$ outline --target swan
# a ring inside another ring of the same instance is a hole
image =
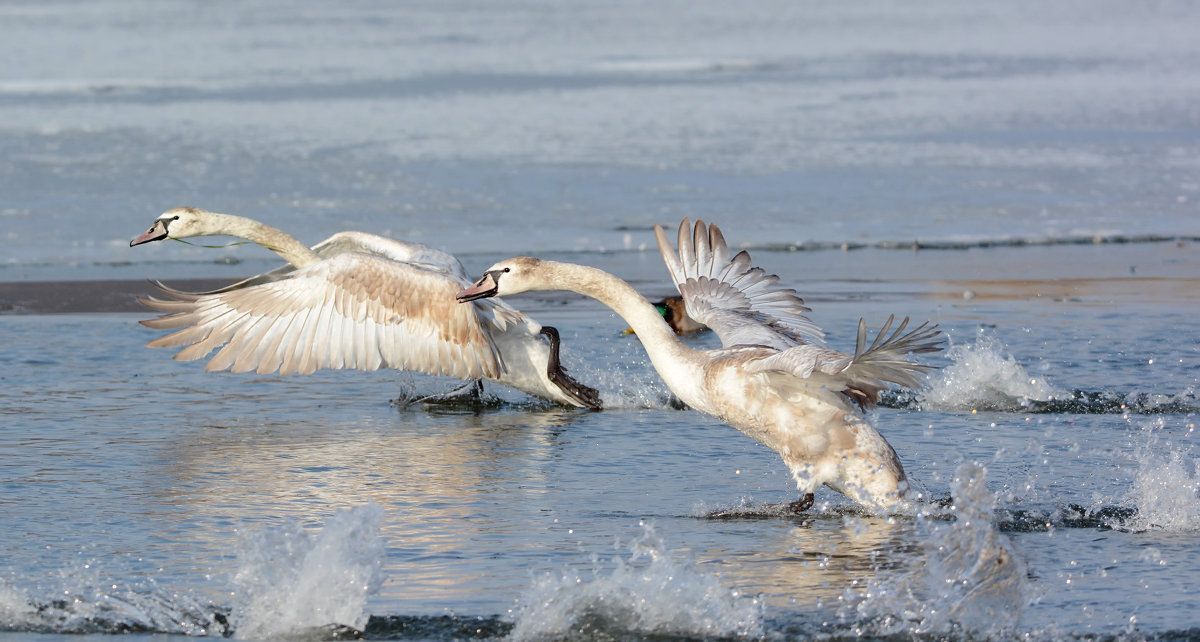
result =
[[[919,385],[919,374],[928,368],[905,359],[904,354],[940,351],[937,326],[927,322],[907,332],[907,317],[888,335],[895,317],[889,318],[869,345],[865,322],[860,319],[855,353],[844,354],[823,346],[823,331],[804,314],[810,311],[794,291],[776,286],[779,278],[751,265],[750,255],[744,250],[732,258],[719,227],[685,219],[680,223],[677,255],[661,226],[654,227],[659,248],[690,316],[713,330],[722,341],[722,349],[696,350],[681,341],[656,308],[624,281],[593,267],[518,256],[495,264],[472,286],[457,294],[460,303],[534,290],[568,290],[596,299],[617,312],[634,330],[658,373],[676,396],[688,406],[722,420],[781,454],[803,497],[787,506],[796,513],[812,507],[815,489],[823,484],[871,510],[889,510],[903,499],[907,485],[904,469],[893,448],[863,415],[876,404],[888,383],[911,387]]]
[[[149,347],[183,348],[174,359],[197,360],[224,345],[205,367],[210,371],[308,373],[320,368],[374,370],[387,367],[474,380],[458,392],[480,393],[484,378],[563,405],[599,409],[599,393],[567,376],[559,363],[559,336],[555,328],[541,325],[505,303],[490,301],[464,308],[456,303],[454,293],[472,283],[461,263],[452,255],[418,243],[403,242],[360,232],[340,232],[311,248],[276,228],[248,218],[186,207],[164,212],[146,232],[130,241],[130,247],[154,241],[212,235],[236,236],[265,246],[287,261],[288,265],[211,292],[190,293],[156,285],[167,298],[139,298],[140,302],[164,315],[140,322],[149,328],[178,330],[148,343]]]

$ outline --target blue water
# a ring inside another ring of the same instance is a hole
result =
[[[223,635],[260,639],[362,632],[369,638],[677,639],[1190,639],[1197,636],[1200,510],[1195,428],[1200,374],[1200,278],[1198,13],[1189,3],[908,4],[548,3],[128,3],[9,3],[0,8],[0,182],[0,282],[38,282],[245,277],[278,263],[257,246],[126,245],[162,210],[188,204],[267,220],[311,243],[348,228],[426,242],[458,254],[474,274],[503,257],[530,253],[594,265],[620,275],[651,297],[670,293],[650,226],[703,216],[804,296],[834,347],[849,349],[858,317],[876,325],[892,313],[940,322],[949,344],[919,392],[893,396],[873,416],[928,504],[889,518],[860,513],[834,493],[820,493],[811,515],[785,518],[766,505],[795,500],[795,486],[778,456],[710,417],[677,408],[620,320],[594,302],[552,292],[514,298],[515,306],[562,331],[566,366],[603,395],[604,412],[563,410],[496,387],[487,407],[399,407],[389,400],[447,390],[455,381],[402,373],[321,372],[305,377],[212,374],[142,345],[155,336],[132,313],[26,314],[0,304],[0,448],[0,640],[18,642],[72,634]]]

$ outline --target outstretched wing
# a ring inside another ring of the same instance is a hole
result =
[[[354,253],[372,254],[434,274],[440,274],[459,283],[459,289],[470,286],[472,281],[461,262],[453,255],[420,243],[401,241],[363,232],[343,231],[335,234],[313,246],[313,251],[321,257],[327,259],[343,254]],[[168,287],[160,283],[155,284],[162,293],[177,299],[192,296],[215,295],[275,282],[288,278],[298,270],[294,265],[285,265],[269,271],[208,292],[189,292]],[[539,324],[500,299],[490,299],[477,302],[475,307],[497,329],[504,330],[512,325],[523,326],[532,334],[537,334],[541,328]]]
[[[909,321],[907,317],[888,335],[895,317],[891,315],[868,346],[866,322],[860,319],[855,352],[853,356],[820,346],[804,345],[794,347],[765,358],[747,364],[746,370],[750,372],[783,372],[802,379],[819,378],[822,384],[832,390],[843,391],[865,408],[874,406],[879,401],[881,393],[890,383],[913,389],[920,384],[919,375],[932,367],[913,362],[905,356],[911,354],[936,352],[941,350],[938,327],[926,322],[905,333]]]
[[[371,370],[388,367],[465,378],[496,378],[503,366],[483,318],[492,312],[490,308],[458,304],[454,296],[462,286],[458,280],[424,268],[361,252],[346,252],[271,281],[205,294],[191,294],[163,288],[170,299],[138,299],[146,306],[167,314],[141,323],[153,329],[176,329],[173,333],[146,344],[151,347],[184,348],[174,357],[179,360],[197,360],[220,348],[205,369],[309,374],[319,368]]]
[[[698,220],[693,230],[689,219],[683,218],[678,233],[678,255],[660,225],[655,228],[659,248],[678,290],[684,299],[688,315],[712,329],[720,338],[724,347],[743,345],[760,345],[785,350],[794,346],[823,342],[823,331],[804,314],[810,311],[794,290],[778,287],[779,278],[751,265],[750,255],[743,250],[731,259],[727,245],[718,227]]]

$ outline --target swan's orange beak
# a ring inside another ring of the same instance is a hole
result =
[[[136,237],[130,241],[130,247],[150,242],[168,238],[168,232],[166,222],[162,220],[156,220],[149,230],[142,234]]]
[[[492,273],[487,272],[472,286],[461,291],[455,296],[459,303],[472,301],[493,296],[497,293],[498,285]]]

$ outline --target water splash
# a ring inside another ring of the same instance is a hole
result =
[[[36,620],[37,611],[28,597],[22,592],[4,582],[0,582],[0,629],[7,630],[28,630]]]
[[[559,574],[549,573],[535,579],[533,585],[520,599],[514,612],[515,624],[509,639],[515,641],[557,639],[568,637],[628,637],[629,632],[654,635],[713,637],[760,637],[763,633],[762,602],[721,585],[715,576],[696,571],[690,562],[675,561],[651,526],[643,525],[644,531],[630,546],[628,559],[615,558],[608,575],[594,567],[589,578],[573,570],[565,570]]]
[[[227,622],[222,610],[187,593],[163,589],[152,579],[144,579],[133,582],[115,580],[100,574],[94,561],[87,561],[78,567],[64,570],[55,586],[48,590],[49,597],[40,597],[45,591],[36,591],[33,595],[0,580],[0,630],[66,634],[106,634],[151,633],[199,636],[228,633]]]
[[[1166,426],[1165,420],[1161,418],[1142,426],[1148,437],[1148,443],[1140,449],[1137,455],[1138,468],[1128,499],[1138,512],[1120,524],[1124,529],[1139,531],[1150,529],[1183,532],[1200,530],[1200,459],[1192,455],[1189,449],[1162,443],[1160,436]],[[1194,432],[1194,424],[1189,424],[1189,433]]]
[[[1015,553],[1009,541],[991,522],[996,501],[985,485],[986,467],[970,461],[959,466],[951,486],[954,504],[951,510],[953,521],[931,520],[924,522],[930,531],[924,541],[922,553],[914,556],[899,574],[882,575],[868,583],[866,593],[847,596],[849,607],[840,614],[845,619],[859,619],[868,621],[878,635],[921,635],[965,632],[986,637],[1006,635],[1016,627],[1024,607],[1032,598],[1026,578],[1026,565]]]
[[[1024,409],[1031,401],[1047,401],[1066,396],[1042,377],[1032,376],[1010,355],[1004,355],[996,339],[981,333],[973,344],[954,345],[945,354],[953,363],[939,371],[941,376],[932,381],[930,387],[919,396],[919,403],[922,408],[930,410],[955,411],[986,410],[1013,411]]]
[[[239,638],[267,638],[332,625],[362,630],[369,619],[365,609],[367,598],[379,589],[383,580],[384,545],[378,535],[383,510],[373,504],[341,512],[331,517],[318,535],[312,537],[294,522],[244,535],[239,543],[239,570],[234,578],[236,588],[231,620]]]

